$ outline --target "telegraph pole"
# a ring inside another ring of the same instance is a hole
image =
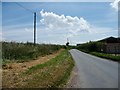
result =
[[[67,41],[66,46],[69,46],[69,42],[67,37]]]
[[[34,12],[34,47],[36,44],[36,12]]]

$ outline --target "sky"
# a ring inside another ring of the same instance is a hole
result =
[[[33,42],[33,12],[37,12],[37,43],[56,44],[65,44],[67,41],[67,37],[71,45],[75,45],[79,43],[84,43],[90,41],[94,41],[102,39],[108,37],[112,36],[114,37],[118,37],[118,14],[117,9],[118,11],[117,4],[118,0],[114,1],[116,2],[16,2],[18,3],[12,2],[2,2],[2,39],[6,41],[10,41],[25,42],[30,41],[28,42]],[[20,5],[30,10],[27,10],[19,6]]]

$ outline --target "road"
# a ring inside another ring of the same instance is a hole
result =
[[[71,84],[70,82],[71,86],[71,87],[76,88],[118,88],[118,64],[119,63],[108,60],[104,59],[91,55],[84,53],[75,49],[71,49],[73,50],[70,50],[70,52],[75,62],[77,70],[75,71],[77,71],[75,76],[73,80],[72,78]]]

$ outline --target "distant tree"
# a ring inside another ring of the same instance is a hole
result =
[[[69,46],[69,42],[68,43],[67,41],[66,46]]]

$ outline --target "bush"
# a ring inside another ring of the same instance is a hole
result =
[[[7,60],[5,59],[12,60],[21,60],[26,59],[24,60],[31,59],[35,59],[39,56],[43,56],[46,55],[51,54],[56,51],[57,51],[61,48],[62,48],[64,47],[59,45],[45,44],[36,44],[36,46],[34,46],[34,44],[29,42],[25,43],[8,42],[2,42],[2,56],[3,60]]]
[[[78,49],[85,52],[102,52],[101,49],[103,49],[105,45],[103,43],[99,42],[91,42],[90,40],[90,42],[82,44],[78,46],[77,45],[77,49]]]

